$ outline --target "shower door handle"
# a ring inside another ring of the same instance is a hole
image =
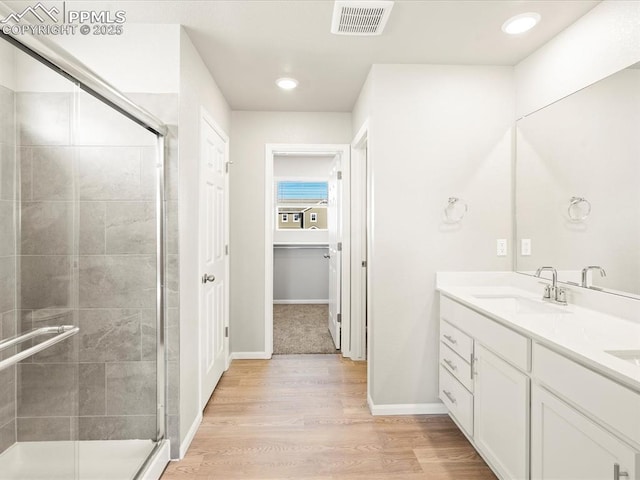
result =
[[[205,284],[208,282],[214,282],[215,280],[215,276],[212,274],[203,274],[202,279],[202,283]]]

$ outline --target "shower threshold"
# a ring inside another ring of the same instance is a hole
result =
[[[150,440],[109,440],[107,441],[63,441],[17,442],[0,455],[0,480],[131,480],[154,448],[155,443]]]

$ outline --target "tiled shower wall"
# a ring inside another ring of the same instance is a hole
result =
[[[0,338],[7,338],[16,334],[16,283],[15,206],[15,133],[14,110],[15,97],[14,92],[0,85]],[[13,444],[16,438],[16,366],[0,371],[0,453]],[[0,352],[0,359],[4,359],[15,352],[15,348]]]
[[[21,180],[20,291],[20,321],[22,331],[48,324],[76,324],[81,328],[78,335],[20,364],[18,378],[17,441],[78,439],[82,440],[154,438],[156,425],[155,304],[155,177],[156,161],[155,136],[86,94],[58,93],[17,93],[16,98]],[[169,370],[170,392],[177,392],[177,335],[177,239],[174,203],[176,196],[167,191],[169,223],[167,267]],[[177,95],[153,95],[143,98],[169,115],[177,116]],[[177,394],[170,394],[169,411],[177,424]],[[177,145],[170,141],[172,148],[170,162],[177,162]]]

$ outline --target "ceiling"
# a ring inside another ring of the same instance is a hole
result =
[[[515,65],[599,3],[593,0],[494,0],[490,1],[476,0],[396,0],[384,33],[380,36],[360,37],[334,35],[330,33],[333,0],[284,0],[138,1],[128,0],[112,1],[92,0],[66,3],[82,4],[91,9],[122,10],[127,11],[127,23],[179,23],[183,25],[233,110],[298,111],[321,111],[350,112],[354,105],[371,65],[401,63],[483,65]],[[535,29],[519,36],[508,36],[501,31],[501,26],[510,16],[529,11],[539,12],[543,19]],[[296,90],[285,92],[277,88],[274,82],[280,76],[293,76],[301,82]]]

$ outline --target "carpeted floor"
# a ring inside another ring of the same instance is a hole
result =
[[[328,318],[328,305],[287,305],[277,304],[273,306],[274,325],[273,334],[274,354],[333,354],[337,352],[327,326]]]

